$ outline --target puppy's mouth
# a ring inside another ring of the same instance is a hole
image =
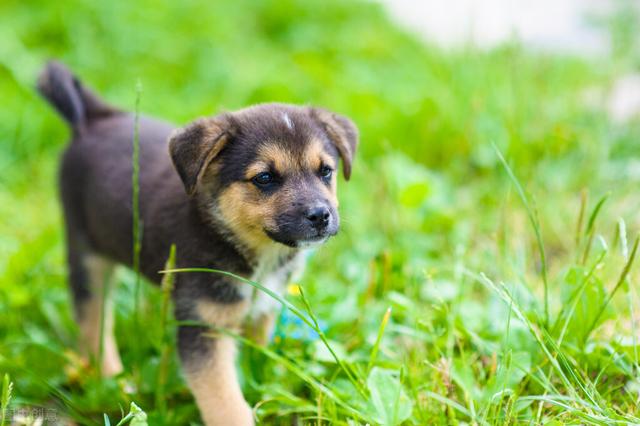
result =
[[[319,246],[326,242],[330,237],[334,236],[337,232],[318,232],[314,235],[306,236],[299,238],[294,238],[264,228],[264,231],[268,237],[274,241],[293,248],[307,248]]]
[[[296,247],[301,248],[311,248],[319,246],[323,244],[329,239],[331,235],[325,235],[323,236],[319,236],[312,238],[304,240],[301,240],[297,242]]]

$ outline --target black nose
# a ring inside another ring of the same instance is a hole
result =
[[[307,219],[311,224],[314,228],[319,229],[325,228],[329,224],[330,212],[328,208],[323,206],[324,207],[315,207],[308,210],[305,215]]]

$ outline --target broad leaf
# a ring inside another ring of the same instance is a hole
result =
[[[368,408],[374,418],[382,425],[392,426],[400,424],[410,416],[412,411],[412,402],[405,393],[396,372],[376,367],[374,367],[368,377],[367,384],[371,395]]]

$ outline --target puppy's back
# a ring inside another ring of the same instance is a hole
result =
[[[73,233],[73,238],[81,238],[83,246],[124,264],[131,264],[132,254],[132,200],[133,146],[135,119],[134,115],[111,106],[101,100],[63,65],[57,62],[49,62],[41,73],[38,83],[38,90],[68,124],[72,132],[71,143],[67,146],[63,155],[60,170],[60,189],[68,234]],[[161,121],[141,116],[139,121],[140,171],[140,211],[143,221],[163,208],[156,199],[158,194],[180,206],[188,204],[182,185],[169,157],[167,140],[174,126]],[[182,213],[179,209],[173,212],[179,217]],[[157,265],[152,265],[154,272],[158,270]]]

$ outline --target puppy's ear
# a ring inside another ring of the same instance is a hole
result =
[[[175,130],[169,137],[169,151],[174,165],[189,195],[193,195],[199,182],[208,166],[221,151],[232,136],[232,132],[230,119],[226,114],[210,118],[201,118],[183,128]]]
[[[311,108],[311,115],[322,127],[330,139],[335,145],[342,160],[343,166],[343,172],[346,180],[349,180],[351,173],[351,167],[358,143],[359,136],[357,127],[351,120],[341,115],[319,108]]]

